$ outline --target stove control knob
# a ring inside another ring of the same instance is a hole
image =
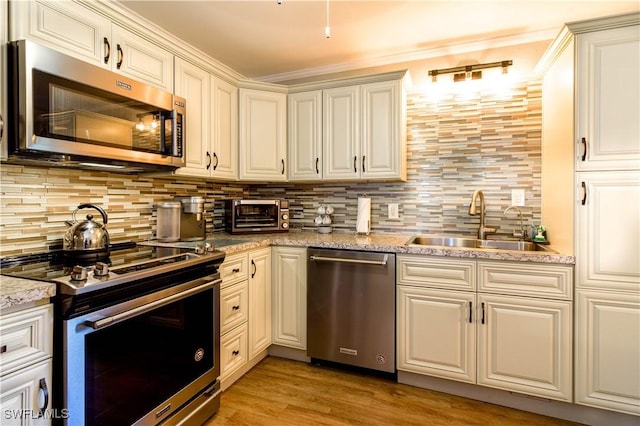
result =
[[[213,252],[215,247],[214,246],[212,243],[206,243],[205,246],[205,251],[208,252]]]
[[[195,253],[199,255],[203,254],[205,253],[205,249],[204,246],[200,245],[196,245],[195,248]]]
[[[287,229],[289,228],[289,224],[287,223],[283,223],[282,226],[283,229]]]
[[[94,276],[99,277],[103,277],[108,275],[109,273],[109,269],[107,264],[103,262],[97,262],[94,267],[94,271],[93,272]]]
[[[287,214],[283,214],[282,217],[283,220],[287,220],[289,219],[289,215]]]
[[[87,281],[88,271],[90,268],[77,265],[73,267],[70,277],[72,282],[73,281]]]

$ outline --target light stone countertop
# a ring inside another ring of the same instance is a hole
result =
[[[572,265],[576,263],[574,256],[565,255],[548,251],[538,251],[530,252],[492,249],[456,248],[429,246],[406,246],[406,242],[413,236],[384,234],[358,235],[354,233],[342,233],[320,234],[313,232],[292,231],[285,233],[238,235],[217,233],[203,241],[195,242],[160,243],[156,241],[141,242],[137,244],[169,247],[192,248],[197,244],[213,243],[215,247],[229,255],[255,249],[272,246],[289,246],[374,251],[402,254],[410,254],[464,258]],[[0,309],[54,297],[56,288],[55,284],[0,275]]]

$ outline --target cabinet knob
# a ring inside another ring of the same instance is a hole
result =
[[[240,309],[240,306],[238,305],[234,305],[232,308],[232,310],[236,311]]]
[[[232,355],[235,356],[239,355],[240,351],[238,350],[234,350],[233,352],[232,350]]]

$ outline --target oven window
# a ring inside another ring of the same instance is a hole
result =
[[[235,207],[235,223],[237,227],[277,226],[278,214],[278,207],[274,204],[252,204],[242,204]]]
[[[98,89],[39,71],[33,70],[34,91],[34,133],[38,136],[129,150],[162,154],[169,153],[172,145],[172,131],[171,112]]]
[[[85,424],[102,425],[120,425],[131,424],[145,415],[214,366],[214,310],[213,306],[214,290],[210,289],[115,325],[86,335],[85,346],[86,350],[85,367],[86,371]],[[197,360],[200,348],[205,356]]]

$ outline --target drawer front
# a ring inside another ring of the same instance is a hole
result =
[[[246,280],[239,283],[221,289],[220,315],[221,329],[221,335],[237,326],[248,320],[248,281]]]
[[[432,258],[421,256],[398,255],[396,271],[397,285],[405,285],[467,290],[475,290],[476,285],[475,262],[471,260],[436,258]]]
[[[3,315],[0,322],[0,360],[2,375],[8,374],[20,368],[48,358],[52,356],[53,304],[31,308],[9,314]]]
[[[245,323],[238,327],[221,336],[221,379],[223,380],[231,375],[248,362],[248,331],[247,324]]]
[[[520,295],[568,300],[572,300],[573,290],[573,266],[567,266],[532,264],[518,264],[498,262],[478,262],[479,291],[493,293]]]
[[[228,256],[219,268],[222,280],[222,288],[240,281],[248,279],[248,253],[240,253],[232,256]]]
[[[24,425],[50,425],[52,412],[52,360],[45,360],[29,367],[4,376],[0,380],[0,410],[3,426]],[[38,417],[41,408],[46,410],[44,416]],[[57,415],[62,416],[63,412],[59,411]]]

